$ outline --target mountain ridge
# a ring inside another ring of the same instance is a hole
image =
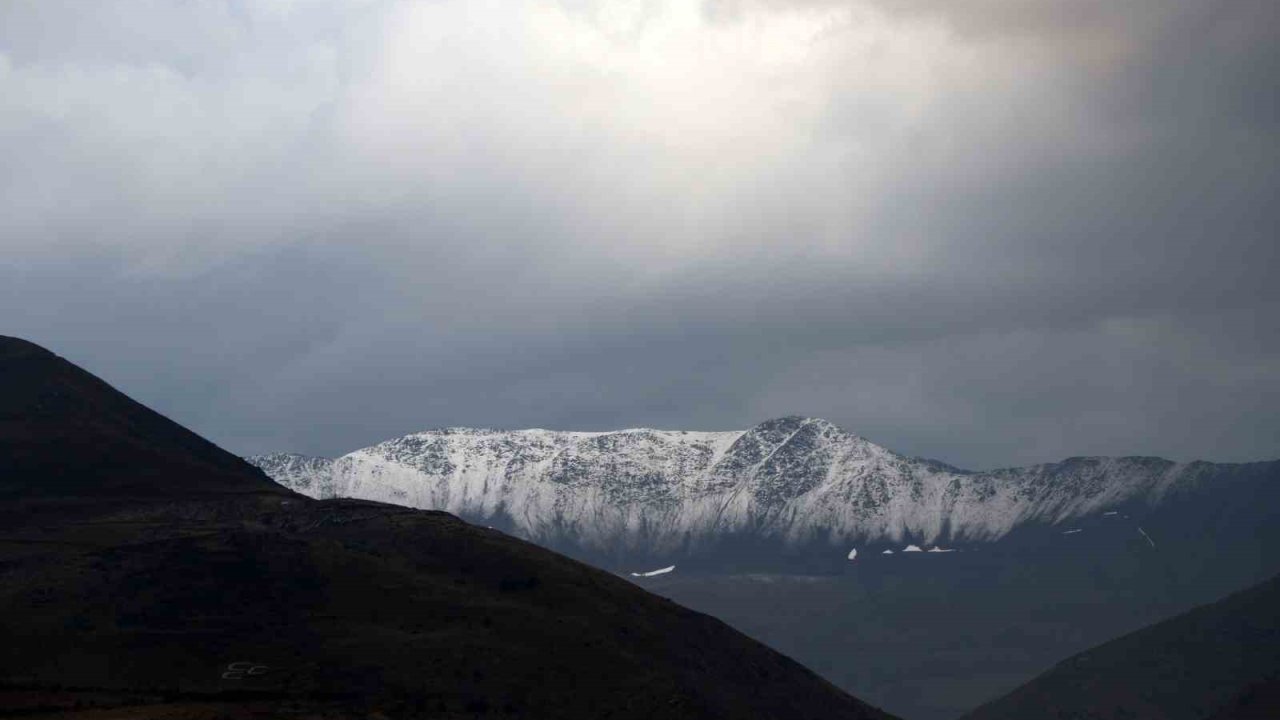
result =
[[[1122,507],[1159,504],[1167,495],[1196,489],[1228,464],[1182,463],[1151,457],[1072,457],[1060,462],[986,471],[964,471],[936,461],[902,456],[822,419],[792,416],[764,422],[748,430],[720,432],[639,429],[605,432],[447,428],[411,433],[331,459],[284,454],[253,456],[247,459],[289,488],[318,497],[359,497],[415,507],[443,509],[477,521],[500,524],[538,543],[574,542],[601,552],[646,549],[656,555],[695,547],[719,536],[744,533],[793,545],[808,543],[979,543],[995,541],[1027,523],[1055,524]]]

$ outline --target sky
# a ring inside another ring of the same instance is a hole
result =
[[[778,415],[817,415],[892,449],[976,469],[1051,461],[1074,455],[1143,455],[1233,461],[1280,458],[1280,2],[1260,0],[475,0],[312,2],[15,0],[0,4],[0,332],[41,343],[237,454],[284,451],[331,455],[432,427],[742,429]]]

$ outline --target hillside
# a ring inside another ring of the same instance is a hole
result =
[[[1280,677],[1280,576],[1244,591],[1075,655],[1018,689],[966,715],[966,720],[1011,720],[1030,717],[1051,719],[1094,718],[1101,720],[1206,720],[1213,717],[1273,717],[1266,708],[1275,708],[1275,678]]]
[[[241,493],[290,495],[249,464],[129,398],[96,377],[48,351],[22,339],[0,336],[0,470],[0,497],[29,498],[36,495],[153,496]]]

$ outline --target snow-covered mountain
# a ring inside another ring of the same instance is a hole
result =
[[[348,496],[449,511],[475,523],[493,526],[615,573],[694,610],[712,615],[822,672],[826,678],[910,717],[952,718],[1081,649],[1280,573],[1280,462],[1228,464],[1175,463],[1155,458],[1080,458],[1016,469],[976,473],[895,453],[819,419],[790,417],[735,432],[686,432],[643,429],[608,432],[503,431],[453,428],[416,433],[332,459],[277,455],[249,459],[285,485],[315,497]]]
[[[279,454],[248,458],[280,483],[313,497],[352,497],[448,511],[474,521],[500,525],[530,539],[553,546],[574,545],[596,551],[663,554],[689,550],[715,538],[748,536],[793,546],[816,541],[839,543],[949,543],[993,541],[1026,523],[1057,524],[1131,503],[1156,504],[1167,494],[1199,485],[1212,464],[1180,464],[1156,458],[1074,458],[1062,462],[987,472],[966,472],[937,462],[901,456],[819,418],[786,417],[736,432],[696,432],[638,429],[610,432],[512,431],[452,428],[415,433],[331,459]]]
[[[307,496],[315,498],[330,498],[340,496],[333,488],[332,477],[334,459],[289,453],[275,453],[248,458],[249,462],[259,467],[278,483]]]

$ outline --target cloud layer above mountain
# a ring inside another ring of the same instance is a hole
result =
[[[0,5],[0,331],[43,342],[234,450],[335,453],[419,428],[444,425],[730,429],[782,414],[822,415],[889,447],[979,468],[1086,454],[1138,453],[1231,460],[1280,456],[1280,296],[1273,270],[1280,265],[1280,7],[1270,0],[1181,1],[919,0],[437,0],[430,2],[31,2]]]

